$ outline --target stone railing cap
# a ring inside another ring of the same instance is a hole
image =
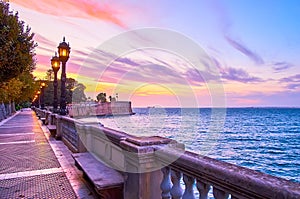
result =
[[[139,137],[129,137],[125,140],[131,143],[135,144],[139,146],[147,146],[154,145],[167,144],[171,142],[173,142],[175,141],[171,139],[158,136],[154,136],[148,137],[143,136]]]

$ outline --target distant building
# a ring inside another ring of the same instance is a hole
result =
[[[67,107],[68,108],[69,116],[72,117],[76,117],[95,116],[99,116],[120,115],[130,115],[134,114],[132,111],[131,102],[129,101],[114,101],[110,102],[98,102],[100,103],[94,102],[89,102],[77,104],[72,104]]]

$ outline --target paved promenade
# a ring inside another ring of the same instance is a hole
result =
[[[62,142],[50,137],[45,126],[42,126],[36,117],[33,111],[29,109],[18,113],[11,118],[0,123],[0,199],[5,198],[66,198],[70,199],[75,198],[94,198],[94,193],[90,191],[86,185],[87,184],[82,177],[82,173],[74,165],[74,161],[71,156],[71,153]]]

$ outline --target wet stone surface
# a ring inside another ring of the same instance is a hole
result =
[[[60,167],[59,163],[48,142],[38,126],[26,127],[17,127],[5,124],[0,127],[0,169],[0,174],[16,172],[25,171],[36,170]],[[22,116],[16,115],[11,121],[10,119],[10,124],[13,124],[12,120],[18,121],[20,116],[23,123],[30,123],[33,119],[29,117],[29,121],[25,121]],[[22,122],[18,122],[14,125],[22,126]]]
[[[68,199],[78,198],[70,182],[67,177],[66,172],[61,166],[44,133],[41,128],[38,120],[33,111],[27,110],[15,115],[15,116],[7,121],[0,124],[0,198],[70,198]]]
[[[41,175],[28,177],[24,177],[2,180],[0,180],[0,198],[77,198],[73,190],[64,173],[62,171],[61,173],[57,173]]]

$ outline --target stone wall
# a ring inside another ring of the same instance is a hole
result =
[[[115,102],[109,102],[93,104],[74,104],[70,106],[68,106],[69,116],[72,117],[78,117],[95,116],[95,115],[99,116],[120,115],[129,115],[133,114],[131,104],[131,102],[127,101],[119,101]]]

